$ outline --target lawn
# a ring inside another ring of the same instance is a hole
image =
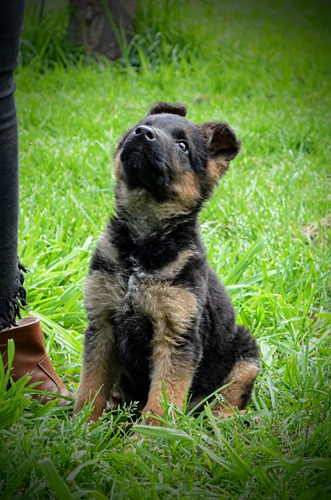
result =
[[[60,36],[48,37],[41,55],[28,17],[21,54],[24,64],[16,71],[16,96],[20,136],[20,200],[19,255],[30,271],[26,279],[30,307],[27,313],[41,318],[48,351],[57,372],[74,393],[77,389],[82,359],[83,332],[87,322],[83,304],[83,286],[91,255],[113,209],[112,152],[122,133],[142,117],[156,100],[184,102],[188,107],[188,119],[198,123],[219,119],[229,123],[242,141],[242,150],[201,214],[201,227],[208,258],[232,297],[239,322],[248,326],[257,340],[261,351],[262,366],[247,416],[222,420],[212,417],[209,406],[197,419],[178,410],[177,417],[166,416],[163,428],[138,427],[141,437],[134,440],[130,408],[108,414],[95,424],[86,425],[90,406],[72,419],[72,404],[60,408],[55,401],[43,406],[29,396],[31,390],[21,380],[8,390],[4,373],[0,365],[0,496],[4,499],[93,499],[190,499],[235,498],[310,499],[331,498],[330,468],[330,289],[330,138],[330,12],[326,2],[233,1],[160,2],[141,7],[134,42],[126,48],[124,61],[115,65],[65,53]]]

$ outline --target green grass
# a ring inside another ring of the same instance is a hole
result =
[[[330,471],[330,308],[330,232],[321,226],[318,238],[309,240],[301,234],[303,226],[330,214],[330,13],[325,3],[238,1],[229,3],[203,2],[192,9],[191,2],[163,2],[162,7],[140,7],[137,38],[129,45],[125,62],[113,66],[80,58],[74,66],[54,56],[51,62],[31,59],[18,69],[16,97],[20,130],[21,201],[19,238],[21,259],[31,271],[26,280],[31,314],[41,317],[48,351],[59,374],[74,392],[77,388],[81,363],[83,333],[86,321],[82,298],[84,280],[95,244],[113,209],[113,180],[110,157],[118,137],[158,100],[186,102],[191,120],[200,123],[214,119],[228,120],[242,141],[242,151],[201,214],[201,226],[208,257],[233,299],[239,322],[249,327],[258,341],[263,365],[250,406],[249,428],[241,416],[224,421],[213,418],[208,407],[198,419],[178,411],[177,417],[165,416],[166,426],[158,429],[139,427],[139,440],[133,441],[130,409],[110,414],[91,426],[85,425],[90,406],[72,420],[72,405],[62,408],[52,401],[43,407],[28,396],[30,391],[21,380],[7,389],[4,371],[0,365],[0,471],[0,496],[7,499],[86,498],[141,499],[176,498],[251,498],[308,499],[331,498]]]

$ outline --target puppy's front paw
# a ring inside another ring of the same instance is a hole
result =
[[[143,425],[159,426],[162,424],[161,423],[158,417],[161,413],[160,411],[158,412],[146,406],[142,411],[142,421]]]

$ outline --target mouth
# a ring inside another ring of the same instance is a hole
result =
[[[123,164],[128,161],[138,162],[136,163],[142,162],[147,163],[148,161],[146,154],[136,149],[131,149],[129,150],[123,150],[121,156],[121,160]]]
[[[150,175],[150,164],[148,158],[146,154],[136,149],[126,148],[121,152],[120,158],[122,163],[124,178],[126,182],[130,188],[141,187],[147,188],[148,184],[148,179]]]
[[[147,190],[158,199],[163,200],[166,195],[167,190],[167,186],[169,182],[169,176],[164,164],[164,163],[158,161],[150,151],[142,152],[138,147],[125,147],[120,154],[120,158],[122,165],[122,169],[124,181],[130,189],[143,188]]]
[[[139,177],[145,179],[147,177],[162,176],[165,174],[163,162],[159,161],[157,156],[154,151],[146,150],[146,148],[140,148],[139,145],[134,144],[130,144],[122,150],[120,157],[123,167],[124,172],[127,178],[134,177]]]

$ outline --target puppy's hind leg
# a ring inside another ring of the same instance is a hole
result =
[[[110,397],[111,392],[119,379],[121,368],[114,350],[114,340],[111,325],[107,325],[107,328],[99,329],[98,330],[89,325],[85,333],[84,352],[83,364],[80,382],[74,408],[74,414],[78,413],[82,408],[86,402],[95,397],[94,408],[89,418],[89,421],[96,421],[101,415],[106,407],[107,401]]]
[[[232,414],[231,408],[237,408],[241,413],[246,407],[250,400],[254,384],[260,370],[259,355],[258,347],[254,338],[244,327],[238,325],[234,345],[234,352],[237,360],[234,364],[226,379],[222,384],[227,386],[220,392],[225,400],[225,404],[217,403],[212,410],[215,414],[221,411],[224,416],[228,416]]]

